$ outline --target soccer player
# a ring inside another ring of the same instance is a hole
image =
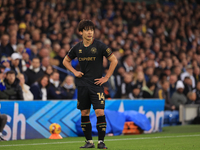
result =
[[[69,52],[66,56],[63,61],[64,66],[73,73],[76,77],[76,83],[78,90],[78,99],[77,108],[81,110],[81,126],[85,136],[86,140],[86,144],[79,148],[93,148],[95,147],[92,139],[92,135],[91,130],[92,130],[90,121],[89,117],[91,105],[92,104],[96,114],[97,118],[97,125],[96,125],[98,132],[98,149],[107,149],[104,143],[104,140],[106,128],[106,121],[104,113],[105,102],[104,91],[102,85],[103,83],[107,82],[109,78],[112,74],[118,62],[116,58],[108,46],[101,42],[93,38],[94,32],[95,27],[92,21],[88,20],[83,20],[79,22],[78,29],[80,34],[82,35],[83,41],[75,45]],[[104,78],[102,76],[103,55],[110,61],[110,66]],[[73,58],[77,57],[80,65],[80,71],[75,70],[71,65],[71,61]]]

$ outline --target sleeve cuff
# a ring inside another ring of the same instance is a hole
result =
[[[70,60],[73,60],[68,56],[67,54],[67,58]]]
[[[112,53],[106,58],[108,59],[114,54]]]

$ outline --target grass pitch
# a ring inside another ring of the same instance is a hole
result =
[[[164,127],[163,132],[159,133],[146,134],[136,135],[112,136],[108,137],[107,135],[105,138],[105,143],[109,150],[115,150],[200,150],[200,125],[188,125],[186,126],[178,126]],[[80,146],[84,145],[84,137],[70,137],[59,140],[42,139],[26,140],[22,140],[12,141],[0,142],[0,150],[78,150]],[[97,149],[97,137],[94,137],[95,147],[94,149]]]

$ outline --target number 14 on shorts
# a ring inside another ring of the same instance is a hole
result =
[[[105,100],[104,93],[97,93],[98,97],[99,95],[99,100]]]

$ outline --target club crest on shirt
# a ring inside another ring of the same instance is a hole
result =
[[[82,53],[82,49],[79,49],[79,53]]]
[[[91,53],[94,54],[97,52],[97,49],[94,47],[91,48]]]

